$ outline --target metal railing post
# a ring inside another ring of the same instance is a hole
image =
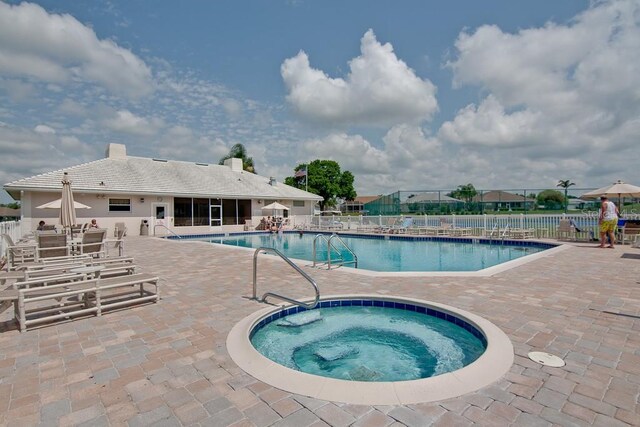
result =
[[[314,303],[310,304],[277,294],[276,293],[268,292],[262,296],[261,301],[264,302],[269,296],[283,300],[308,309],[312,309],[316,307],[319,301],[320,295],[318,286],[314,279],[313,279],[303,271],[288,258],[275,248],[265,247],[260,247],[254,252],[253,261],[253,293],[252,291],[253,299],[257,299],[257,258],[260,252],[271,252],[279,256],[301,275],[313,286],[315,292]]]

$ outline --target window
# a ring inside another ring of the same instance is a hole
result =
[[[305,205],[305,201],[301,200],[303,201],[294,200],[293,203],[293,207],[304,207]]]
[[[201,198],[194,198],[193,201],[193,226],[207,226],[209,223],[209,199]]]
[[[236,214],[237,216],[236,203],[236,199],[222,199],[222,210],[223,214],[222,223],[224,225],[236,225],[237,223]]]
[[[251,220],[251,200],[237,200],[238,212],[238,220],[237,224],[244,224],[246,220]]]
[[[109,206],[108,208],[109,212],[131,212],[131,199],[123,199],[109,198]]]
[[[174,226],[190,226],[193,224],[192,213],[192,198],[179,198],[175,197],[174,200]]]

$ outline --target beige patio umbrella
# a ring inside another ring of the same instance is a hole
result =
[[[52,201],[36,207],[38,209],[61,209],[62,201],[62,199],[58,199],[53,201]],[[73,205],[75,209],[91,209],[91,207],[89,206],[76,201],[75,202],[74,200]]]
[[[621,209],[622,197],[629,197],[640,198],[640,187],[625,183],[619,179],[618,181],[612,184],[586,193],[581,196],[582,199],[596,199],[601,196],[612,197],[618,197],[618,204]]]
[[[89,206],[73,201],[73,195],[71,187],[71,183],[68,177],[68,173],[64,172],[62,183],[62,198],[37,207],[41,209],[60,209],[59,216],[60,224],[66,229],[72,230],[72,226],[76,224],[76,215],[75,208],[90,208]]]
[[[276,211],[280,211],[289,210],[289,208],[277,202],[273,202],[273,203],[266,205],[262,208],[263,211],[267,211],[269,210],[273,211],[273,215],[275,216],[276,215]]]

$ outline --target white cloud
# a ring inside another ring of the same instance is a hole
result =
[[[567,25],[548,24],[540,28],[522,30],[515,34],[508,34],[493,26],[482,26],[473,33],[462,33],[457,40],[458,57],[448,64],[454,72],[456,84],[479,84],[491,93],[478,107],[472,105],[460,111],[453,121],[443,124],[440,134],[443,138],[461,144],[478,144],[492,146],[510,146],[531,143],[542,149],[560,146],[578,145],[586,149],[604,149],[618,145],[621,137],[628,138],[640,113],[639,92],[640,74],[633,70],[640,69],[640,29],[639,23],[640,4],[636,1],[621,0],[594,3],[593,7],[579,15]]]
[[[111,130],[122,133],[141,136],[151,136],[156,134],[163,125],[162,120],[155,118],[148,119],[143,117],[140,117],[127,110],[119,110],[113,115],[102,120],[102,125]]]
[[[402,164],[414,163],[418,161],[423,161],[430,158],[439,153],[441,144],[437,138],[431,137],[427,137],[424,133],[423,129],[417,126],[403,124],[392,127],[383,138],[388,155],[393,162],[399,166]]]
[[[97,83],[118,94],[133,98],[148,95],[153,91],[151,71],[143,61],[130,51],[119,46],[111,40],[99,40],[94,31],[67,14],[50,14],[38,5],[27,3],[12,5],[0,2],[0,75],[28,77],[50,83],[63,83],[75,80]]]
[[[49,132],[44,132],[7,125],[0,127],[0,151],[3,161],[0,170],[0,183],[4,184],[12,181],[69,166],[75,165],[102,157],[102,149],[96,149],[89,144],[75,137],[62,136]]]
[[[360,135],[349,135],[342,133],[331,134],[323,138],[307,140],[302,145],[302,158],[308,158],[312,157],[316,158],[337,161],[340,165],[342,170],[348,170],[355,174],[385,173],[389,172],[389,167],[387,155],[382,151],[374,147]]]
[[[470,144],[493,147],[507,147],[527,145],[536,137],[536,125],[540,115],[529,110],[519,111],[506,115],[504,108],[493,95],[489,95],[478,107],[470,105],[459,111],[454,120],[450,122],[446,122],[440,127],[439,136],[443,140],[461,144]]]
[[[46,134],[46,133],[50,134],[54,134],[56,133],[55,129],[52,128],[46,125],[37,125],[34,129],[35,132],[38,133]]]
[[[419,78],[402,60],[398,59],[389,43],[383,45],[378,42],[373,31],[369,29],[361,39],[361,55],[349,61],[350,72],[346,78],[330,78],[324,72],[311,67],[306,53],[302,51],[295,56],[284,61],[281,67],[281,74],[288,91],[287,100],[302,117],[312,121],[332,125],[359,124],[385,126],[408,122],[417,123],[429,120],[438,109],[437,101],[435,96],[436,88],[430,81]]]

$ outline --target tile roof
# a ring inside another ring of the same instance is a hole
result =
[[[525,198],[524,196],[498,190],[492,191],[485,192],[481,195],[479,194],[473,197],[473,202],[486,202],[490,203],[499,202],[535,202],[536,199],[529,198]]]
[[[270,178],[246,172],[233,171],[229,166],[168,160],[161,160],[131,156],[121,159],[106,158],[22,179],[6,184],[3,188],[15,197],[20,190],[43,191],[60,191],[63,172],[68,172],[74,192],[82,192],[111,194],[115,193],[182,196],[189,197],[261,198],[268,199],[323,200],[320,196],[278,182],[274,185],[270,185]]]

